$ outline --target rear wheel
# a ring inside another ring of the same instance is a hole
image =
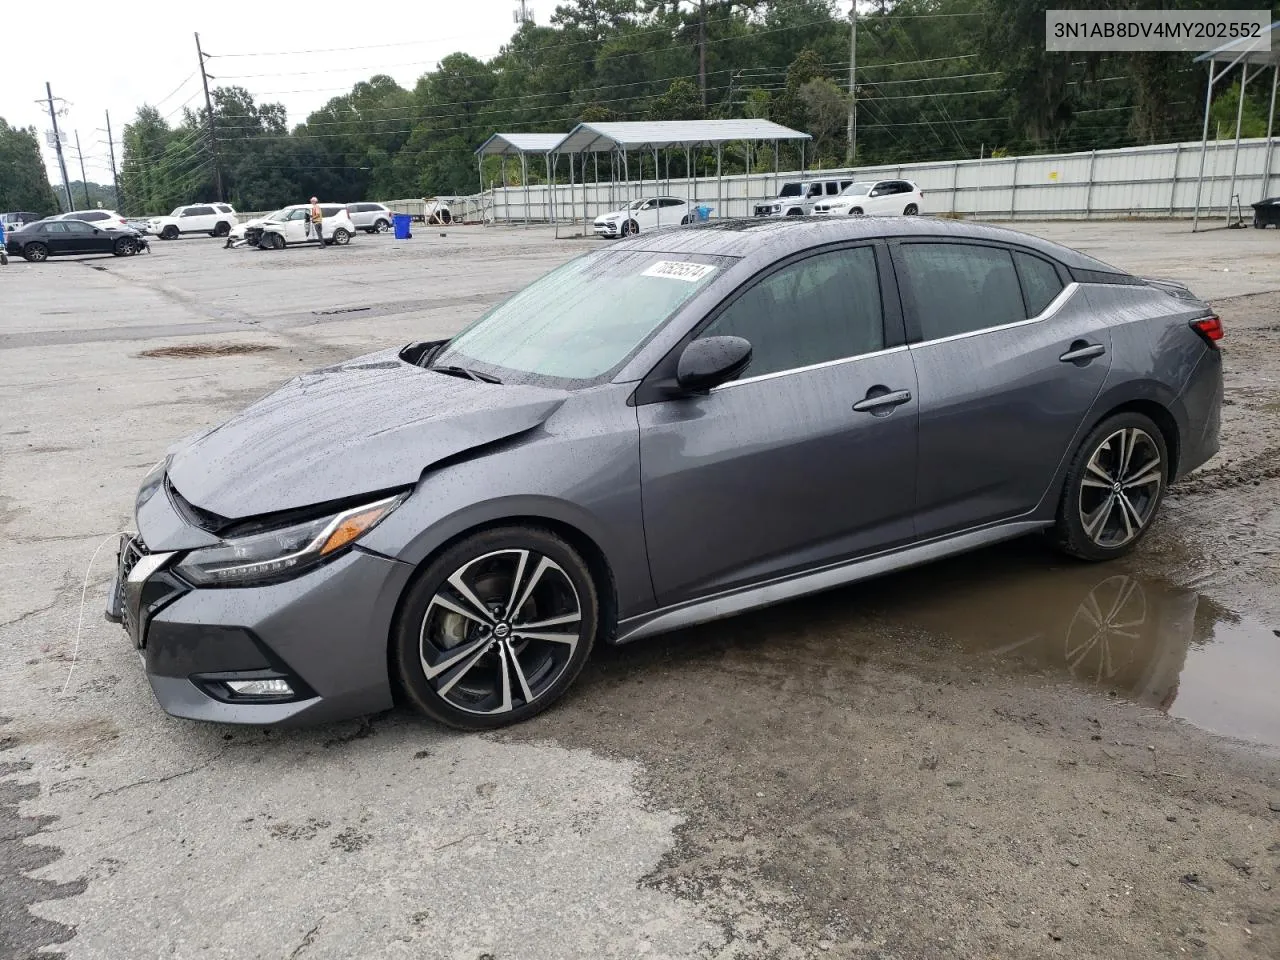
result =
[[[170,225],[163,229],[160,235],[163,240],[174,240],[178,238],[180,232],[176,226]]]
[[[386,233],[390,228],[390,222],[383,218],[379,218],[375,222],[372,228],[372,232],[377,233]]]
[[[1133,412],[1114,415],[1097,426],[1082,443],[1068,470],[1053,535],[1061,549],[1078,558],[1093,561],[1109,560],[1129,552],[1146,534],[1162,501],[1170,470],[1166,442],[1159,428],[1146,416]]]
[[[688,225],[691,221],[692,218],[688,215],[685,215],[681,220],[681,225]]]
[[[583,667],[600,629],[598,594],[591,573],[580,555],[564,541],[546,529],[524,525],[499,528],[475,534],[447,549],[419,573],[406,592],[391,637],[393,660],[407,697],[422,713],[451,726],[466,729],[490,729],[525,720],[550,706],[567,690]]]
[[[225,237],[230,233],[231,227],[229,223],[225,221],[217,223],[212,235],[219,238]]]
[[[337,228],[332,235],[332,243],[338,245],[346,245],[350,239],[350,233],[344,228]]]
[[[908,205],[904,210],[904,216],[913,216],[918,214],[919,210],[917,205],[913,203]]]
[[[36,242],[27,244],[23,250],[23,256],[30,262],[42,262],[48,259],[49,251],[45,244]]]

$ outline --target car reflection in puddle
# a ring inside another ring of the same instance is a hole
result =
[[[1063,564],[1056,556],[1029,542],[1013,544],[881,580],[873,601],[876,611],[888,620],[948,638],[969,654],[1063,674],[1076,682],[1153,707],[1219,734],[1280,747],[1280,638],[1260,619],[1236,614],[1194,590],[1137,574],[1119,563],[1101,565]]]

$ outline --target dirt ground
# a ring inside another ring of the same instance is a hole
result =
[[[0,599],[0,740],[0,957],[33,957],[53,943],[68,956],[284,957],[409,956],[462,960],[599,957],[814,958],[1278,958],[1280,945],[1280,267],[1269,291],[1214,297],[1225,326],[1226,398],[1221,455],[1172,490],[1156,529],[1131,559],[1101,567],[1073,564],[1032,539],[596,655],[563,705],[518,728],[481,738],[449,734],[402,710],[314,731],[283,734],[187,724],[160,716],[126,646],[96,617],[105,566],[90,578],[91,607],[74,679],[64,684],[88,554],[126,515],[131,489],[168,439],[214,421],[298,367],[467,319],[385,306],[343,324],[296,313],[196,341],[185,331],[201,322],[237,324],[232,304],[172,318],[182,336],[101,323],[101,335],[64,333],[33,307],[26,328],[0,328],[0,405],[0,526],[14,545]],[[182,250],[171,263],[109,264],[131,288],[161,287],[169,304],[200,280]],[[1209,261],[1251,264],[1249,290],[1267,285],[1258,239],[1223,234],[1212,243],[1251,243],[1249,256],[1214,249]],[[1143,246],[1094,224],[1105,259],[1142,271]],[[529,246],[528,263],[486,278],[495,294],[568,253]],[[343,283],[388,284],[387,260],[350,261]],[[72,490],[82,502],[65,517],[54,507]],[[127,396],[110,388],[122,369],[134,380]]]

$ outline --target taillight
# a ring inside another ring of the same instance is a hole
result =
[[[1216,348],[1216,343],[1224,337],[1224,330],[1220,318],[1214,315],[1192,321],[1190,325],[1206,342],[1210,346]]]

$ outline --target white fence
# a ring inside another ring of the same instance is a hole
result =
[[[1195,209],[1197,180],[1200,169],[1200,142],[1192,142],[1089,152],[994,159],[918,163],[847,170],[768,173],[705,178],[588,183],[499,188],[492,190],[488,218],[498,222],[588,221],[635,198],[662,193],[708,204],[718,217],[750,216],[755,202],[775,195],[781,182],[851,175],[858,179],[907,178],[919,184],[926,194],[925,212],[1002,219],[1157,217],[1191,217]],[[1241,141],[1238,160],[1233,160],[1235,141],[1211,141],[1206,154],[1200,204],[1200,218],[1225,216],[1231,192],[1238,196],[1246,221],[1252,216],[1249,204],[1280,192],[1280,150],[1264,137]],[[1237,164],[1231,191],[1233,162]]]

